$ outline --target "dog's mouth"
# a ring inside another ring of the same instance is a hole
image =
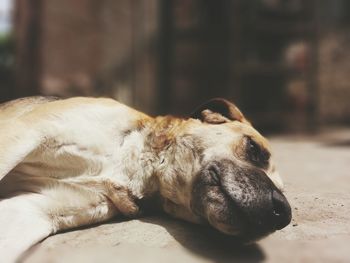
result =
[[[197,215],[204,219],[211,225],[223,233],[236,236],[246,242],[258,239],[275,231],[283,228],[289,224],[291,220],[291,208],[285,196],[274,185],[264,172],[259,169],[247,168],[242,168],[236,165],[230,160],[211,163],[205,166],[196,178],[193,185],[191,207],[192,211]]]

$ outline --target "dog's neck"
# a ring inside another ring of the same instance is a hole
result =
[[[137,159],[127,165],[130,165],[125,169],[130,180],[129,187],[133,194],[138,198],[149,197],[157,193],[164,198],[168,199],[176,203],[183,203],[189,200],[188,196],[190,192],[189,186],[192,184],[186,181],[193,179],[193,174],[199,169],[200,155],[201,155],[200,144],[193,136],[189,136],[187,132],[189,125],[197,120],[177,118],[170,116],[151,118],[141,124],[142,127],[138,127],[138,134],[143,140],[143,146],[138,146],[139,155]]]

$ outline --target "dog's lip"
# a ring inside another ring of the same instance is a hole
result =
[[[242,233],[243,232],[239,229],[225,223],[216,222],[216,223],[215,227],[211,222],[209,222],[211,226],[212,226],[220,232],[227,235],[235,236],[239,237]],[[219,223],[219,227],[218,225]]]
[[[225,222],[216,221],[212,223],[209,217],[207,223],[217,231],[225,235],[228,235],[237,238],[238,241],[244,244],[248,244],[253,243],[263,238],[276,231],[275,229],[271,229],[268,231],[251,231],[250,227],[248,225],[244,225],[240,228],[230,225]]]

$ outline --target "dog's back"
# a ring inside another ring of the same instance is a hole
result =
[[[36,106],[44,104],[53,101],[57,100],[60,98],[49,96],[46,97],[42,96],[32,96],[34,97],[30,97],[22,98],[7,102],[0,104],[0,120],[2,121],[11,119],[16,118],[26,113],[32,111]]]

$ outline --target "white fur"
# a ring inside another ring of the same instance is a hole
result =
[[[53,227],[47,217],[39,208],[41,206],[48,202],[42,195],[36,194],[25,194],[0,201],[0,228],[1,232],[0,237],[0,248],[1,262],[6,263],[15,262],[23,252],[24,252],[32,245],[40,241],[53,232]]]

